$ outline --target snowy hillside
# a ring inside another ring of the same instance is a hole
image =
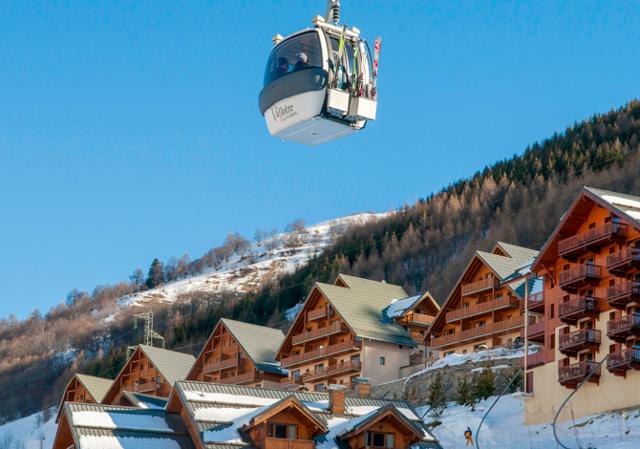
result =
[[[54,421],[56,410],[51,409],[52,418],[44,423],[42,413],[34,414],[0,426],[0,449],[50,449],[53,445],[57,426]]]
[[[198,292],[215,293],[233,292],[244,293],[254,290],[280,275],[295,270],[332,243],[336,236],[341,235],[350,226],[364,223],[381,218],[388,214],[361,213],[324,222],[302,229],[276,235],[254,244],[240,254],[234,254],[217,269],[211,268],[205,273],[165,284],[158,288],[126,296],[118,300],[121,306],[138,306],[153,302],[173,302],[190,293]]]
[[[569,421],[559,425],[558,434],[564,445],[574,448],[621,449],[636,449],[640,447],[640,409],[609,413],[576,419],[574,423]],[[552,426],[548,424],[527,426],[523,424],[523,412],[524,402],[511,396],[503,396],[488,416],[480,432],[480,446],[484,449],[555,449],[559,447],[554,440]],[[433,432],[440,441],[444,449],[464,448],[464,432],[468,425],[475,435],[477,427],[486,411],[494,401],[494,397],[478,403],[474,412],[468,407],[449,404],[440,417],[428,416],[423,418],[426,423],[440,420],[441,424],[434,428]],[[420,407],[418,411],[420,416],[426,411],[427,407]]]

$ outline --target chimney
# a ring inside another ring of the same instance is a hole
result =
[[[370,396],[371,390],[371,386],[369,378],[362,377],[358,377],[353,380],[354,388],[354,392],[356,396],[361,397],[366,397]]]
[[[329,394],[329,411],[334,415],[340,416],[344,415],[345,411],[345,392],[346,388],[344,385],[332,384],[328,386]]]

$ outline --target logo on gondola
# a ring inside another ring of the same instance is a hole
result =
[[[282,106],[274,106],[271,110],[272,116],[275,121],[285,121],[299,114],[294,110],[293,105],[284,105]]]

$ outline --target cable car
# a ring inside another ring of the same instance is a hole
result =
[[[284,140],[313,146],[329,142],[350,135],[363,129],[368,121],[376,119],[377,103],[376,81],[378,59],[381,39],[377,37],[373,61],[366,41],[361,37],[358,29],[339,25],[339,0],[329,0],[326,17],[316,16],[313,21],[314,27],[297,32],[284,38],[277,34],[273,39],[274,46],[267,61],[263,88],[259,95],[259,108],[264,117],[270,134]]]

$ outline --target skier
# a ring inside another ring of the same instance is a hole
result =
[[[464,433],[465,439],[465,446],[473,446],[474,444],[472,436],[472,432],[469,426]]]

